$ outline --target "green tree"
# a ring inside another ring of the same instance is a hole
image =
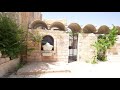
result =
[[[17,58],[25,48],[25,34],[22,28],[16,24],[16,22],[12,19],[6,15],[4,14],[0,14],[0,52],[1,50],[3,57],[4,55],[10,57],[10,59]]]
[[[94,46],[97,50],[97,59],[102,61],[106,61],[107,59],[106,53],[108,49],[110,49],[113,45],[114,47],[115,42],[116,44],[118,30],[117,29],[113,24],[113,28],[110,30],[109,34],[101,35],[99,35],[97,42],[95,42]]]

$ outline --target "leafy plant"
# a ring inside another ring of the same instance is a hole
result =
[[[97,64],[97,56],[95,56],[97,55],[93,56],[93,59],[91,63],[93,64]]]
[[[110,31],[109,34],[101,35],[99,36],[97,42],[95,42],[94,46],[97,50],[97,59],[102,61],[106,61],[107,59],[106,53],[107,49],[109,49],[113,46],[114,46],[115,43],[117,39],[117,35],[118,31],[116,27],[113,25],[113,27]]]
[[[34,32],[29,32],[30,40],[32,40],[35,44],[39,45],[38,44],[42,41],[43,37],[39,32],[40,31],[36,31]]]
[[[18,57],[24,49],[25,47],[25,37],[24,32],[22,28],[16,24],[16,22],[9,17],[4,14],[0,14],[0,50],[3,56],[5,55],[6,56],[10,57],[10,59],[13,59]]]

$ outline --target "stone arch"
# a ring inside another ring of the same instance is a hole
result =
[[[86,33],[96,33],[96,29],[94,25],[90,24],[88,24],[83,28],[83,32]]]
[[[79,24],[75,23],[70,23],[72,24],[69,24],[68,28],[70,28],[72,32],[81,32],[81,28]]]
[[[42,29],[48,29],[48,28],[47,24],[43,21],[39,20],[37,20],[33,21],[30,25],[30,28],[33,29],[37,29],[39,27]]]
[[[54,50],[54,38],[50,35],[45,35],[43,38],[42,42],[41,43],[41,50],[43,50],[42,45],[45,45],[46,43],[47,42],[51,44],[52,46],[53,44],[53,49],[51,50]]]
[[[99,27],[97,34],[108,34],[110,30],[108,26],[104,25],[103,25]]]
[[[50,29],[55,28],[57,28],[53,30],[60,30],[65,31],[65,25],[63,23],[59,22],[55,22],[50,25]]]
[[[75,23],[72,23],[68,25],[68,28],[72,31],[72,35],[69,35],[69,58],[68,62],[76,61],[77,59],[77,55],[78,55],[77,51],[78,47],[78,34],[76,34],[74,33],[81,32],[81,28],[79,24]]]

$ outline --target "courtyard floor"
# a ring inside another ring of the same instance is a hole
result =
[[[10,78],[120,78],[120,57],[116,56],[112,57],[114,56],[109,56],[108,61],[104,62],[98,62],[98,64],[92,64],[84,62],[72,62],[67,64],[61,63],[63,62],[57,63],[44,63],[38,62],[40,63],[36,62],[32,63],[32,64],[30,63],[26,65],[22,68],[17,71],[17,73],[18,75],[13,74],[7,77]]]

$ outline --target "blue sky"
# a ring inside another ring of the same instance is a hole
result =
[[[68,26],[69,24],[74,22],[79,24],[80,25],[85,26],[87,24],[93,24],[93,25],[98,27],[102,25],[106,25],[110,27],[113,25],[111,24],[117,25],[115,26],[120,26],[120,12],[42,12],[43,16],[43,19],[66,19],[67,21]]]

